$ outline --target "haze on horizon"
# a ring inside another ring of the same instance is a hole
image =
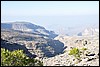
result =
[[[54,30],[54,31],[59,33],[59,31],[63,31],[63,33],[72,29],[74,30],[76,29],[83,28],[91,26],[94,27],[94,26],[99,27],[98,24],[99,26],[99,1],[1,1],[1,20],[2,24],[4,22],[11,22],[20,21],[31,22],[31,23],[39,25],[44,27],[49,30]]]

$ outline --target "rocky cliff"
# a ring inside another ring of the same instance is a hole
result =
[[[27,22],[14,22],[10,23],[1,23],[1,29],[10,29],[18,31],[26,32],[30,33],[34,33],[44,35],[49,37],[50,38],[55,38],[53,37],[57,36],[53,31],[49,31],[44,28],[45,27],[40,26]]]

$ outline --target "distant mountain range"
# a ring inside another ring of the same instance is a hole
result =
[[[97,28],[87,28],[85,29],[81,32],[76,35],[80,36],[90,36],[95,35],[99,35],[99,29]]]
[[[66,35],[69,36],[86,36],[99,35],[99,28],[97,27],[86,27],[82,28],[76,28],[69,30],[68,29]]]
[[[44,27],[33,24],[29,22],[13,22],[9,23],[1,23],[1,29],[9,29],[17,31],[27,32],[28,33],[32,33],[44,35],[48,37],[53,38],[57,36],[58,35],[53,32],[55,31],[49,31],[44,28]],[[79,36],[86,36],[84,35],[88,36],[89,34],[89,36],[94,35],[98,35],[99,33],[99,28],[97,27],[91,27],[87,28],[88,27],[84,28],[80,29],[82,28],[76,28],[69,30],[68,29],[66,35],[69,36],[74,36],[72,35]],[[60,33],[62,33],[61,31]]]
[[[44,28],[44,27],[33,24],[29,22],[13,22],[9,23],[1,23],[1,29],[6,29],[19,31],[31,33],[33,33],[45,35],[51,38],[55,38],[53,37],[57,36],[53,31],[49,31]]]

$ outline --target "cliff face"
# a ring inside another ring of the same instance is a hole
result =
[[[1,23],[1,29],[10,29],[24,32],[33,33],[45,35],[51,38],[55,38],[53,37],[57,36],[54,32],[46,30],[44,27],[40,26],[27,22],[15,22],[11,23]]]
[[[17,30],[29,32],[34,32],[34,30],[39,29],[46,29],[44,27],[38,26],[34,24],[26,22],[19,22],[17,23],[12,23],[12,29]]]
[[[19,49],[20,49],[20,47],[17,48],[16,46],[19,45],[17,44],[25,46],[28,51],[33,54],[37,55],[38,57],[42,57],[43,59],[44,56],[49,57],[51,57],[61,53],[63,53],[64,48],[64,44],[57,40],[50,39],[44,38],[45,37],[37,34],[31,33],[29,33],[16,31],[10,30],[4,30],[2,31],[1,32],[1,38],[4,40],[8,41],[8,42],[13,44],[11,45],[8,44],[8,46],[11,50],[14,46],[14,48]],[[22,47],[21,47],[22,50],[24,48]],[[5,47],[7,47],[6,45]],[[16,42],[16,45],[15,44]]]
[[[33,24],[29,22],[10,22],[12,23],[9,22],[7,23],[1,23],[1,28],[14,29],[19,29],[17,30],[22,29],[40,29],[38,28],[42,29],[46,29],[44,27]]]

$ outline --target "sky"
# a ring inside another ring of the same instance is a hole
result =
[[[7,22],[22,21],[31,22],[31,23],[39,25],[44,27],[49,30],[54,30],[56,32],[64,31],[65,32],[71,29],[77,29],[90,26],[94,26],[99,25],[99,1],[1,1],[1,22]]]

